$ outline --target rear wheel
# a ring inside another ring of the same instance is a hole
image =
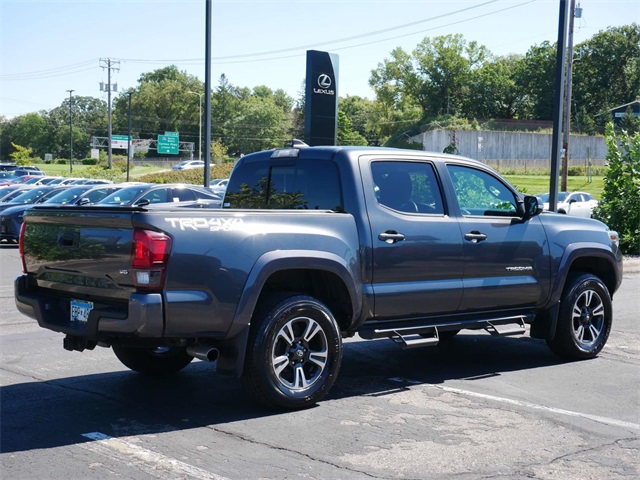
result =
[[[325,396],[334,382],[340,366],[342,351],[340,332],[331,312],[325,305],[312,297],[300,295],[287,297],[279,301],[275,296],[263,306],[254,321],[248,344],[242,381],[244,387],[257,401],[272,406],[290,409],[299,409],[313,405]]]
[[[591,274],[578,274],[570,277],[562,295],[558,317],[555,337],[547,342],[551,350],[561,357],[573,359],[586,359],[595,357],[603,348],[609,336],[612,320],[612,305],[610,296],[606,287],[599,278]]]
[[[185,347],[166,347],[144,348],[115,345],[112,348],[116,356],[126,367],[143,374],[158,376],[174,374],[187,366],[194,358],[187,354]]]

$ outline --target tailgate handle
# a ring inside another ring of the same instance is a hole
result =
[[[58,235],[57,242],[58,246],[64,248],[78,248],[79,244],[79,233],[75,232],[65,232]]]

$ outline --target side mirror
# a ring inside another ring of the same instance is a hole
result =
[[[528,219],[540,214],[543,211],[542,206],[539,205],[537,197],[533,196],[525,195],[523,202],[518,206],[522,209],[520,212],[523,219]]]
[[[80,199],[78,205],[82,206],[90,204],[91,202],[89,198],[83,197],[85,198]]]

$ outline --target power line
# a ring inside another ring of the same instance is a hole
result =
[[[524,2],[490,12],[465,19],[429,28],[391,37],[371,41],[348,46],[332,48],[332,51],[340,51],[389,41],[435,30],[475,20],[520,7],[527,4],[535,2],[539,0],[529,0]],[[259,58],[247,60],[225,61],[215,61],[214,63],[218,65],[251,63],[278,60],[299,57],[306,54],[302,52],[296,54],[265,58]],[[161,64],[170,63],[191,64],[204,62],[204,59],[181,59],[151,60],[121,59],[122,61],[134,63]],[[295,50],[334,43],[333,41],[292,48],[281,50],[282,52]],[[213,57],[213,61],[222,58],[237,58],[250,55],[249,54],[232,57]],[[268,52],[264,52],[256,55],[264,55]],[[359,37],[367,36],[370,34],[364,34]],[[344,40],[338,40],[334,42],[340,42]],[[428,18],[423,21],[428,21]]]
[[[95,69],[95,66],[86,68],[67,71],[67,72],[51,74],[45,74],[31,75],[22,77],[6,78],[2,77],[2,80],[7,81],[22,81],[37,80],[69,75],[75,74]]]
[[[26,72],[14,74],[5,74],[1,76],[4,79],[22,79],[23,77],[34,76],[40,76],[44,74],[52,74],[63,71],[68,70],[75,69],[86,66],[90,64],[95,62],[96,59],[88,60],[74,64],[46,69],[36,71]]]
[[[216,64],[231,64],[284,59],[301,56],[305,53],[277,57],[257,58],[246,60],[235,60],[244,58],[269,56],[335,44],[382,34],[441,19],[498,2],[500,0],[490,0],[480,4],[408,23],[351,36],[322,42],[275,50],[217,57],[211,57]],[[82,68],[97,60],[92,59],[74,64],[36,71],[0,75],[3,80],[12,81],[33,80],[51,78],[79,73],[90,70],[95,67]],[[370,45],[406,37],[474,20],[532,3],[538,0],[531,0],[508,7],[458,21],[429,28],[405,34],[353,45],[335,48],[332,50],[342,50]],[[139,59],[119,58],[118,61],[145,64],[164,64],[168,63],[191,64],[199,64],[204,62],[204,58],[166,59]]]
[[[440,15],[404,24],[368,32],[362,34],[331,40],[282,49],[260,52],[216,57],[212,57],[212,61],[271,55],[277,54],[329,45],[358,39],[381,34],[433,21],[467,11],[485,6],[489,4],[495,3],[500,0],[491,0],[481,4],[475,5]],[[200,62],[204,60],[200,58],[198,59],[169,59],[160,61],[185,63],[188,62]],[[124,61],[145,62],[150,60],[136,59],[121,59]]]

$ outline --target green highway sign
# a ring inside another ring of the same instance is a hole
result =
[[[112,135],[111,145],[112,149],[125,149],[125,151],[128,147],[128,143],[129,137],[125,135]]]
[[[165,132],[165,135],[159,135],[157,141],[157,154],[179,154],[179,136],[178,132]]]

